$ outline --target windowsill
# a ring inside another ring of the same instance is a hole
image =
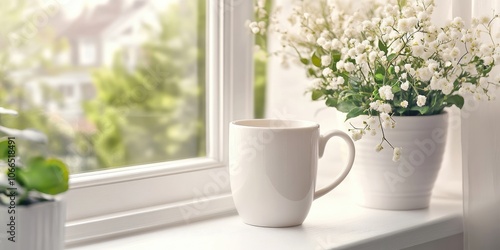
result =
[[[333,192],[314,202],[309,214],[302,226],[287,228],[263,228],[246,225],[234,213],[229,215],[183,225],[167,227],[145,232],[74,247],[66,248],[72,250],[89,250],[112,249],[129,250],[144,249],[316,249],[401,249],[456,236],[462,233],[462,201],[454,200],[433,199],[430,208],[422,210],[402,211],[388,211],[363,208],[353,204],[347,196]]]

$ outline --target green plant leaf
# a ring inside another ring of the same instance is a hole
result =
[[[2,138],[0,142],[0,160],[6,160],[8,157],[8,153],[9,149],[8,144],[8,139],[6,138]]]
[[[388,62],[389,61],[391,61],[398,55],[394,53],[393,53],[391,54],[387,57]]]
[[[336,107],[338,103],[336,98],[327,98],[327,101],[326,99],[325,104],[329,107]]]
[[[394,94],[400,92],[401,90],[400,86],[396,85],[392,86],[392,89],[391,89]]]
[[[379,40],[378,43],[378,47],[379,49],[387,54],[387,46],[384,42],[383,40]]]
[[[302,63],[305,65],[309,65],[309,60],[306,58],[301,58],[300,61]]]
[[[311,61],[313,65],[317,67],[321,67],[322,66],[320,57],[317,56],[316,53],[313,53],[311,57]]]
[[[456,105],[458,108],[462,109],[464,105],[464,98],[462,96],[458,95],[451,95],[453,96],[448,96],[445,100],[446,104],[447,102],[447,107],[451,107],[452,105]]]
[[[317,100],[319,99],[324,95],[322,91],[320,90],[313,90],[312,93],[311,98],[312,96],[312,100]]]
[[[307,75],[308,77],[312,77],[316,78],[317,76],[315,70],[313,68],[309,68],[307,72]]]
[[[348,119],[354,118],[358,116],[363,114],[365,109],[361,107],[357,107],[352,109],[350,109],[352,110],[348,112],[346,116],[346,120],[344,121],[350,120]]]
[[[348,113],[355,108],[359,107],[354,103],[354,102],[350,100],[346,100],[346,101],[339,102],[337,106],[336,105],[337,110],[344,113]]]
[[[425,115],[429,110],[429,107],[427,106],[420,107],[418,106],[414,106],[409,110],[418,111],[421,115]]]
[[[45,194],[55,195],[67,191],[68,187],[69,173],[66,164],[59,160],[54,158],[46,159],[42,157],[36,157],[29,160],[26,165],[26,168],[18,168],[16,172],[17,172],[16,180],[24,187],[29,190],[35,190]]]
[[[339,51],[335,50],[333,51],[332,52],[332,61],[335,63],[339,61],[340,61],[341,57],[341,53]]]

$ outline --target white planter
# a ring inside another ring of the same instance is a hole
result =
[[[0,249],[17,250],[60,250],[64,249],[65,204],[63,201],[48,201],[26,206],[17,206],[14,213],[9,214],[9,208],[0,204]],[[15,216],[15,242],[8,240],[12,235],[8,232],[10,229],[9,223],[11,223],[10,216]]]
[[[374,136],[367,134],[360,140],[355,142],[357,153],[351,176],[354,186],[356,202],[362,206],[379,209],[402,210],[419,209],[428,207],[436,178],[440,169],[446,142],[448,113],[438,115],[428,116],[401,117],[393,117],[396,122],[396,128],[384,129],[387,138],[393,146],[402,148],[403,152],[400,162],[392,162],[393,149],[386,143],[382,144],[384,148],[380,153],[375,151],[376,144],[380,144],[382,136],[380,131]],[[368,117],[360,116],[345,123],[346,129],[350,122],[357,127],[363,127],[362,122]]]

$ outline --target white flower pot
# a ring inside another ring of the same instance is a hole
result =
[[[401,147],[403,152],[399,162],[392,161],[393,149],[386,143],[382,144],[384,148],[381,152],[376,152],[375,147],[381,142],[382,134],[379,128],[375,136],[368,134],[364,135],[362,139],[355,142],[357,153],[351,176],[354,186],[356,202],[362,206],[379,209],[402,210],[419,209],[428,207],[436,178],[440,169],[446,142],[448,113],[430,116],[393,117],[396,122],[396,127],[384,129],[386,137],[394,147]],[[362,121],[366,120],[368,116],[361,116],[350,120],[345,123],[346,128],[351,126],[349,122],[358,127],[363,127]]]
[[[0,249],[19,250],[60,250],[64,249],[65,204],[63,201],[48,201],[38,203],[28,206],[16,206],[15,209],[10,209],[4,205],[0,205]],[[7,225],[12,223],[10,216],[15,216],[14,227]],[[15,242],[10,241],[15,239]],[[11,213],[9,215],[9,209]]]

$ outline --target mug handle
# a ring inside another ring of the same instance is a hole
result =
[[[349,135],[339,130],[332,130],[325,134],[320,136],[319,143],[319,159],[323,156],[326,144],[330,138],[337,136],[343,139],[347,143],[349,152],[348,163],[342,172],[336,179],[335,181],[326,187],[319,190],[314,193],[314,200],[326,194],[332,190],[340,184],[346,177],[350,171],[354,162],[355,154],[355,147],[353,142]]]

